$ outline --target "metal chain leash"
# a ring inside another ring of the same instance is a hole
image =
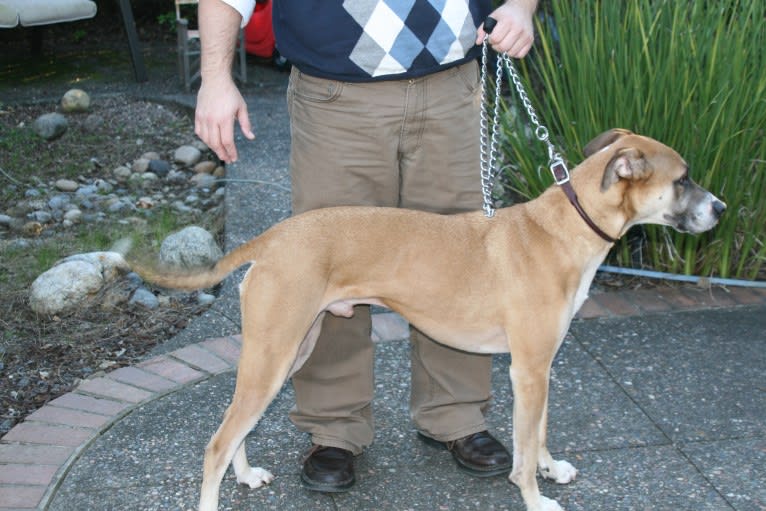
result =
[[[485,36],[482,47],[481,70],[480,74],[481,84],[480,137],[480,154],[481,186],[483,198],[483,208],[485,215],[489,218],[493,217],[495,212],[492,202],[492,190],[496,172],[497,151],[499,127],[499,104],[502,76],[502,69],[499,64],[496,69],[495,91],[492,118],[492,130],[490,138],[489,131],[489,116],[487,111],[488,95],[487,70],[488,36]],[[498,64],[501,62],[498,57]]]
[[[488,72],[487,65],[488,43],[489,35],[496,22],[493,18],[488,17],[484,24],[486,33],[482,45],[481,73],[480,150],[481,185],[483,197],[483,208],[486,217],[490,218],[494,216],[495,211],[492,201],[492,190],[497,171],[496,166],[499,125],[499,102],[503,69],[505,69],[519,96],[531,123],[535,128],[534,133],[536,138],[547,145],[549,160],[549,166],[555,182],[560,185],[569,181],[569,172],[563,159],[550,139],[547,127],[540,123],[533,106],[517,72],[510,56],[505,53],[497,54],[496,76],[492,117],[492,129],[490,137],[489,130],[489,115],[487,111],[487,101],[488,89],[487,78]]]

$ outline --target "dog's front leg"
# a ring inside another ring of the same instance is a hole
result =
[[[549,364],[541,364],[532,362],[514,354],[510,373],[514,396],[513,419],[513,467],[509,479],[519,487],[528,511],[563,511],[557,502],[541,495],[536,478],[536,472],[539,461],[540,431],[544,416],[548,390]]]
[[[543,410],[543,414],[540,426],[539,438],[538,471],[543,478],[552,480],[559,484],[567,484],[576,478],[577,470],[571,464],[563,460],[554,460],[547,447],[547,427],[548,405],[547,398]]]

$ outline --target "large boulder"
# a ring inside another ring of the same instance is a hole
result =
[[[167,237],[161,244],[159,257],[161,262],[167,266],[185,269],[211,266],[224,254],[215,241],[211,233],[198,226],[189,226]]]
[[[113,252],[93,252],[69,257],[60,261],[50,269],[42,274],[32,283],[30,291],[30,306],[36,313],[51,315],[70,311],[76,308],[99,291],[107,283],[115,279],[122,273],[129,271],[128,265],[120,254]]]
[[[50,141],[54,140],[62,136],[68,130],[68,122],[65,116],[56,112],[41,115],[33,122],[32,127],[33,131],[39,135],[43,139]]]

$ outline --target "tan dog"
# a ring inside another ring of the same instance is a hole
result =
[[[272,482],[273,476],[264,469],[249,467],[243,441],[293,370],[297,370],[311,353],[324,313],[351,317],[354,304],[380,304],[396,311],[428,335],[449,346],[474,353],[512,353],[510,373],[514,395],[513,424],[513,468],[509,479],[519,487],[528,510],[561,510],[557,502],[540,495],[535,471],[559,483],[569,483],[577,472],[568,462],[554,460],[546,447],[547,398],[551,364],[575,313],[585,300],[594,275],[611,246],[584,221],[559,187],[553,186],[535,200],[498,211],[490,220],[480,212],[446,216],[401,209],[346,207],[317,210],[288,219],[231,252],[208,271],[182,276],[145,275],[147,279],[168,287],[193,289],[213,286],[242,264],[253,263],[241,284],[242,348],[233,400],[205,452],[200,511],[216,510],[220,481],[232,459],[237,480],[254,488]],[[586,147],[587,159],[572,172],[571,180],[586,216],[607,235],[616,239],[637,223],[664,224],[684,232],[698,233],[713,228],[726,205],[691,181],[686,163],[675,151],[659,142],[618,129],[600,135]]]

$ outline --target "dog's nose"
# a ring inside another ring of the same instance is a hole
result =
[[[712,205],[714,213],[715,213],[716,217],[720,217],[725,211],[727,207],[726,204],[719,200],[714,200]]]

